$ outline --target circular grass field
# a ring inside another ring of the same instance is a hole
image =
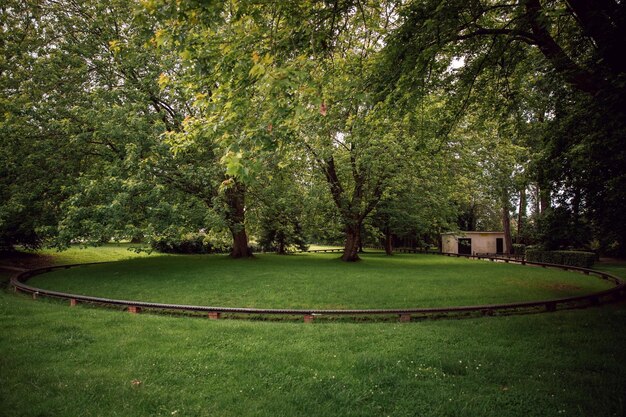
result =
[[[587,294],[609,288],[610,284],[592,276],[559,270],[434,255],[419,255],[399,254],[389,257],[379,253],[362,255],[363,261],[356,263],[345,263],[337,260],[337,254],[257,255],[254,259],[236,260],[221,255],[191,256],[153,256],[98,265],[83,266],[65,270],[59,270],[32,278],[28,283],[36,287],[84,295],[152,302],[227,307],[304,309],[380,309],[460,306],[550,299]]]

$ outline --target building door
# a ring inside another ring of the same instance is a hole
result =
[[[496,238],[496,252],[497,254],[501,254],[504,253],[503,242],[503,238]]]
[[[471,238],[459,238],[458,241],[458,254],[465,254],[470,255],[472,254],[471,243]]]

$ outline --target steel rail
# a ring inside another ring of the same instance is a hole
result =
[[[550,264],[498,257],[441,253],[441,255],[461,257],[561,269],[596,275],[602,279],[612,282],[615,286],[609,289],[584,295],[542,300],[508,303],[462,306],[438,307],[424,307],[392,309],[294,309],[254,308],[174,304],[107,298],[68,293],[40,288],[27,285],[26,281],[33,276],[43,274],[54,270],[99,264],[105,264],[113,262],[100,262],[44,267],[25,271],[12,278],[10,284],[15,290],[32,294],[34,298],[45,296],[70,300],[70,304],[74,305],[79,302],[127,307],[130,312],[137,312],[142,309],[196,312],[208,313],[210,318],[219,318],[222,313],[231,314],[264,315],[281,315],[304,316],[306,322],[312,321],[314,316],[332,316],[399,315],[401,321],[410,321],[412,315],[434,315],[479,312],[489,315],[499,311],[545,308],[545,311],[555,311],[559,308],[570,308],[579,307],[584,304],[596,305],[609,300],[618,300],[624,297],[626,290],[626,284],[623,279],[612,274],[592,269],[564,265]]]

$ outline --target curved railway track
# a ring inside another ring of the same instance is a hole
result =
[[[294,309],[248,308],[157,303],[134,300],[114,299],[68,293],[34,287],[27,284],[29,278],[55,270],[110,262],[101,262],[45,267],[25,271],[12,278],[9,285],[16,291],[32,294],[35,299],[42,296],[68,300],[71,306],[84,303],[119,307],[132,313],[137,313],[143,310],[202,313],[213,319],[217,319],[227,316],[253,316],[257,317],[276,316],[304,317],[304,322],[312,322],[316,318],[344,316],[353,317],[382,318],[396,318],[404,322],[410,322],[412,318],[440,316],[453,316],[460,317],[475,314],[491,315],[514,312],[552,312],[560,309],[579,308],[623,299],[626,293],[626,284],[623,279],[612,274],[592,269],[562,265],[541,263],[491,256],[463,255],[443,253],[440,255],[461,257],[548,268],[555,268],[583,273],[611,282],[615,286],[606,290],[585,295],[553,299],[497,304],[424,308],[380,309]],[[338,250],[319,250],[314,252],[333,252]]]

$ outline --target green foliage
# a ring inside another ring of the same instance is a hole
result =
[[[6,53],[14,48],[1,73],[2,98],[0,104],[2,143],[0,153],[2,174],[0,178],[0,241],[10,244],[36,245],[54,238],[60,247],[75,239],[99,242],[111,238],[129,237],[146,224],[141,219],[146,207],[154,205],[154,193],[138,196],[154,186],[140,182],[137,173],[143,159],[164,129],[179,123],[174,94],[170,91],[160,92],[155,81],[162,67],[172,64],[171,55],[156,55],[144,46],[150,39],[150,21],[135,18],[133,6],[125,2],[113,0],[105,2],[89,1],[76,3],[36,2],[22,6],[12,5],[5,17],[21,36],[9,36]]]
[[[429,164],[421,164],[418,155],[411,167],[398,176],[391,190],[387,193],[373,214],[373,223],[379,231],[379,235],[388,233],[398,238],[404,238],[415,239],[419,242],[437,243],[440,233],[451,229],[456,216],[455,207],[449,203],[450,195],[460,189],[456,181],[458,179],[449,168],[444,156],[430,159]]]
[[[205,236],[200,234],[186,234],[177,239],[165,237],[156,237],[152,240],[151,245],[152,249],[162,253],[187,254],[205,254],[213,252],[210,244],[205,241]]]
[[[308,249],[308,245],[304,237],[301,225],[296,221],[291,221],[287,218],[275,217],[266,217],[262,220],[261,227],[261,232],[258,243],[264,251],[275,251],[282,254],[295,250],[304,251]]]
[[[513,252],[513,254],[523,256],[525,256],[526,252],[526,245],[524,244],[514,244],[516,243],[512,244]]]
[[[576,266],[579,267],[590,268],[592,267],[597,258],[597,254],[592,252],[574,251],[549,251],[532,248],[527,248],[525,253],[526,261]]]
[[[570,235],[576,232],[578,240],[587,241],[592,233],[600,241],[603,251],[612,246],[615,256],[625,254],[626,226],[621,208],[626,204],[626,158],[624,142],[626,135],[626,116],[623,111],[624,105],[615,97],[607,98],[607,102],[598,103],[586,97],[562,91],[557,98],[556,106],[559,110],[544,134],[544,154],[540,161],[547,177],[554,182],[554,190],[560,190],[557,202],[561,208],[561,212],[548,215],[547,223],[555,222],[558,228],[565,223],[569,224]],[[578,222],[579,231],[570,230]],[[619,112],[612,107],[620,107]]]
[[[539,240],[545,248],[549,250],[573,248],[582,248],[586,246],[591,239],[591,230],[584,218],[578,217],[564,206],[547,209],[536,218],[536,232]]]
[[[268,161],[254,186],[250,188],[249,193],[254,196],[256,206],[248,213],[248,218],[255,226],[253,230],[257,237],[257,243],[263,251],[275,251],[280,254],[285,254],[290,251],[307,249],[306,234],[305,229],[306,205],[313,200],[307,193],[307,183],[309,179],[302,169],[306,167],[306,163],[298,159],[299,155],[295,147],[284,145],[276,153],[274,158]]]
[[[616,60],[624,31],[624,7],[614,2],[606,2],[592,8],[585,2],[558,1],[547,3],[530,0],[505,4],[423,1],[408,2],[400,11],[399,28],[391,33],[382,54],[378,86],[399,101],[418,101],[431,91],[445,99],[448,116],[441,119],[444,133],[459,124],[474,130],[476,119],[467,124],[464,117],[480,114],[479,123],[495,117],[500,138],[528,149],[528,157],[512,165],[502,164],[512,172],[507,175],[492,169],[490,174],[499,174],[485,184],[492,189],[500,188],[499,204],[512,202],[515,194],[532,186],[537,192],[536,215],[552,203],[570,210],[581,224],[578,242],[589,241],[589,229],[604,247],[625,249],[626,234],[620,208],[626,201],[624,181],[624,132],[626,127],[624,69]],[[498,160],[502,153],[495,151],[494,155]],[[522,233],[527,225],[521,224],[519,228]],[[495,136],[491,134],[487,138],[490,143]]]
[[[516,229],[520,240],[553,248],[586,247],[593,238],[602,250],[620,254],[626,249],[626,231],[621,209],[626,205],[624,72],[620,62],[623,6],[604,1],[591,11],[583,2],[468,3],[459,1],[307,2],[193,2],[97,0],[74,2],[8,0],[1,12],[0,50],[0,248],[51,244],[64,248],[72,242],[98,243],[129,238],[229,230],[239,253],[247,253],[248,232],[267,247],[302,242],[302,235],[319,241],[357,243],[361,236],[376,240],[379,234],[419,235],[430,241],[444,229],[468,229]],[[280,187],[270,187],[272,177],[294,160],[297,166]]]
[[[73,86],[82,84],[84,79],[76,67],[79,63],[70,59],[66,60],[62,52],[53,48],[50,44],[55,32],[53,22],[43,18],[45,8],[35,1],[9,1],[1,7],[2,30],[0,34],[0,159],[0,246],[9,247],[19,244],[29,247],[37,247],[54,232],[56,222],[62,214],[58,204],[69,195],[68,185],[80,170],[82,165],[91,162],[89,157],[80,162],[81,152],[62,139],[67,133],[80,131],[81,127],[70,123],[72,101],[80,99],[74,94]]]

